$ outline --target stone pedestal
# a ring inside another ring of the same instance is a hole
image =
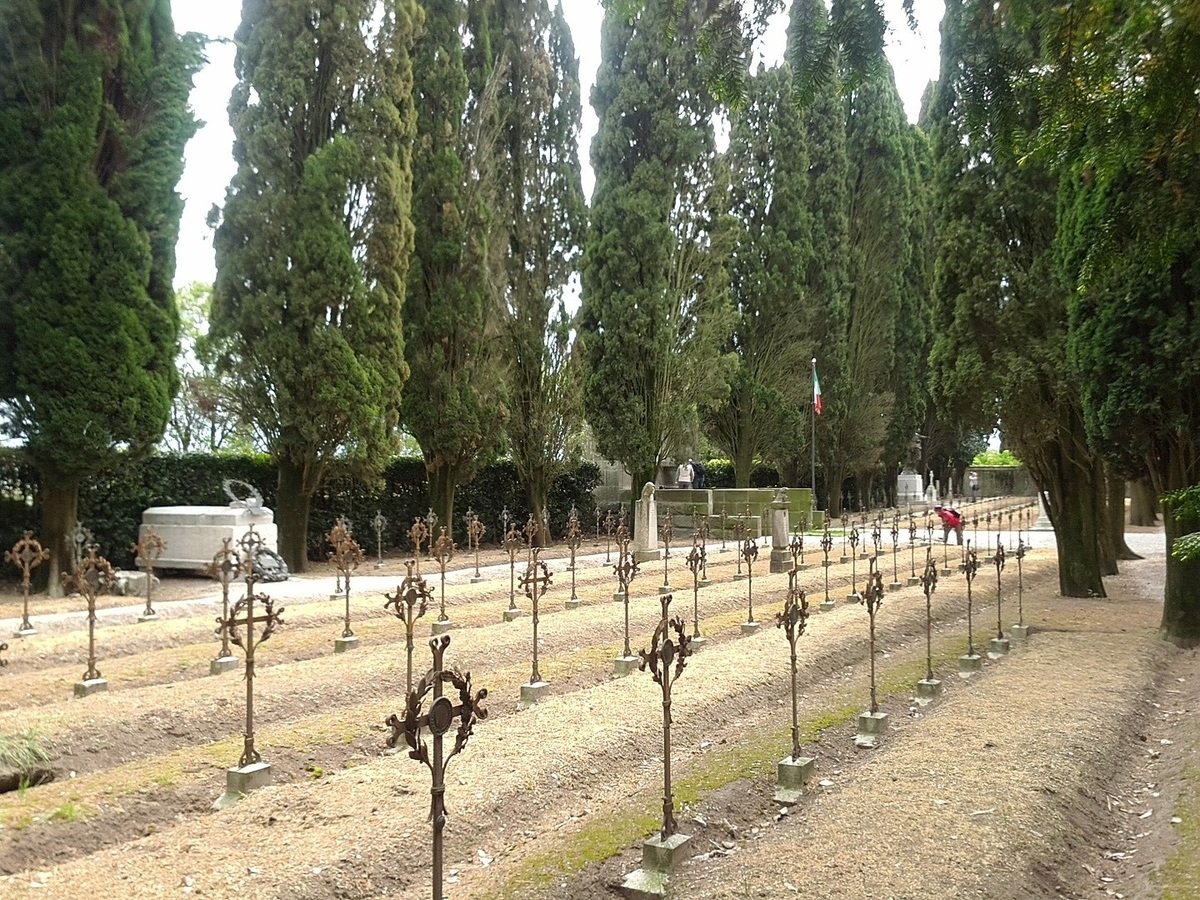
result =
[[[569,599],[565,601],[564,606],[565,610],[571,610],[578,609],[582,605],[582,601],[577,598],[575,599]]]
[[[142,623],[158,621],[159,617],[157,613],[150,615],[143,614],[138,615],[137,622]]]
[[[696,585],[700,588],[708,587],[711,583],[710,579],[704,578],[698,581]]]
[[[624,592],[618,590],[613,593],[613,602],[623,602],[625,598]]]
[[[527,707],[531,706],[541,701],[549,694],[550,684],[544,681],[539,681],[520,685],[520,702],[522,706]]]
[[[871,555],[869,551],[863,551],[859,553],[858,558],[860,560],[869,560]]]
[[[511,622],[519,618],[524,615],[524,611],[518,608],[506,609],[503,614],[503,620],[506,622]]]
[[[741,633],[743,636],[747,636],[757,634],[761,629],[761,622],[745,622],[740,624]]]
[[[900,590],[903,586],[901,582],[897,581],[893,581],[888,584],[888,592],[896,592]]]
[[[916,696],[919,701],[928,701],[942,694],[942,682],[938,679],[923,679],[917,682],[916,689]]]
[[[1010,642],[1008,638],[992,638],[989,644],[989,657],[993,659],[997,659],[1010,653]]]
[[[804,757],[796,758],[789,756],[779,761],[777,768],[777,787],[774,797],[775,802],[786,805],[790,805],[799,801],[803,795],[803,787],[812,778],[815,768],[815,761],[811,758]]]
[[[443,621],[435,621],[431,626],[431,634],[435,636],[447,633],[454,628],[453,622],[448,619]]]
[[[272,777],[270,763],[260,761],[243,767],[235,767],[227,770],[227,779],[226,792],[213,805],[213,809],[220,810],[233,805],[249,792],[270,785],[272,781]]]
[[[236,669],[239,664],[239,658],[231,656],[216,658],[210,661],[210,675],[217,675]]]
[[[637,670],[640,662],[640,658],[635,656],[624,657],[620,656],[614,659],[614,676],[619,677],[626,676]]]
[[[770,504],[771,537],[772,545],[769,572],[775,574],[787,572],[791,567],[791,556],[788,544],[790,539],[790,506],[786,490],[781,488],[776,493]]]
[[[83,698],[95,693],[104,692],[108,691],[108,683],[106,679],[101,678],[83,680],[74,684],[74,696],[77,698]]]
[[[1030,626],[1026,625],[1012,625],[1010,628],[1011,637],[1016,640],[1027,640],[1030,632]]]
[[[925,489],[921,475],[906,467],[897,477],[896,490],[897,505],[909,504],[921,501],[925,494]]]
[[[671,585],[667,584],[658,586],[658,595],[664,595],[672,593],[674,590]]]
[[[823,601],[820,605],[820,609],[824,611],[833,610],[836,606],[836,602],[831,599],[827,601]]]
[[[341,653],[355,649],[360,645],[357,636],[351,636],[349,637],[340,637],[335,640],[334,648],[336,653]]]
[[[472,576],[469,580],[469,584],[476,584],[484,582],[487,579],[481,575],[479,576]]]
[[[907,580],[907,585],[910,587],[917,586],[921,584],[921,580],[919,576],[910,576]]]
[[[959,658],[959,675],[965,677],[969,677],[982,669],[982,656],[976,653],[964,655]]]
[[[952,574],[952,570],[948,567],[941,568],[939,573],[940,577],[950,577]]]
[[[1041,492],[1039,491],[1037,495],[1037,517],[1029,532],[1052,532],[1053,528],[1046,510]]]
[[[689,851],[687,845],[691,840],[690,836],[676,833],[663,842],[658,836],[646,840],[643,844],[642,868],[628,874],[619,889],[622,895],[633,900],[645,900],[667,896],[671,872],[687,857]]]
[[[879,740],[886,731],[888,722],[888,714],[879,712],[875,713],[866,712],[859,715],[857,733],[855,739],[855,746],[862,748],[872,748],[878,745]]]
[[[847,555],[842,555],[839,560],[839,564],[845,564],[851,562],[851,557]]]
[[[20,638],[29,637],[37,634],[37,630],[32,627],[25,629],[19,629],[13,632],[14,637]]]
[[[846,596],[845,601],[847,603],[861,603],[861,596],[856,592],[850,594]]]
[[[659,560],[657,509],[654,484],[647,482],[643,487],[641,498],[635,503],[635,522],[633,542],[634,559],[639,563]]]
[[[709,639],[706,637],[701,635],[691,636],[689,644],[693,651],[697,651],[703,648],[707,644]]]

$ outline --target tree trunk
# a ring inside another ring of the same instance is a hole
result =
[[[1200,646],[1200,561],[1186,563],[1176,560],[1171,553],[1172,544],[1180,536],[1200,531],[1200,517],[1178,515],[1164,502],[1163,515],[1167,554],[1163,614],[1160,629],[1161,637],[1181,647],[1190,648]],[[1173,446],[1166,461],[1165,471],[1158,476],[1154,485],[1164,493],[1188,487],[1194,479],[1194,466],[1185,463],[1178,448]]]
[[[734,468],[735,487],[741,489],[750,487],[751,472],[753,468],[753,455],[752,448],[748,447],[749,442],[742,441],[734,455],[732,461]]]
[[[312,493],[306,490],[303,465],[285,457],[280,459],[277,464],[278,485],[276,504],[278,535],[278,551],[292,573],[302,573],[308,569],[307,538],[311,506]]]
[[[827,483],[827,510],[830,518],[840,518],[843,510],[843,488],[846,475],[839,470]]]
[[[1135,560],[1143,558],[1130,549],[1125,540],[1125,492],[1126,482],[1110,469],[1106,473],[1107,496],[1106,501],[1106,523],[1114,551],[1116,560]]]
[[[446,527],[448,535],[453,538],[453,526],[454,502],[458,479],[457,472],[453,466],[442,464],[433,469],[427,468],[429,499],[430,506],[438,517],[438,527],[430,539],[431,543],[439,538],[441,527]],[[520,528],[524,523],[517,523]]]
[[[1144,477],[1131,481],[1131,499],[1129,523],[1131,526],[1148,527],[1158,524],[1156,509],[1156,496],[1149,479]]]
[[[40,539],[44,547],[50,550],[51,555],[46,568],[47,576],[47,592],[50,597],[64,597],[62,576],[71,572],[72,534],[77,523],[78,499],[78,483],[64,485],[60,482],[58,487],[43,487],[41,495],[42,511],[42,532]],[[103,555],[105,548],[101,548],[98,552]]]
[[[1049,501],[1048,510],[1054,528],[1059,560],[1060,593],[1064,596],[1079,597],[1106,597],[1101,575],[1100,531],[1102,523],[1101,490],[1096,478],[1089,476],[1082,467],[1061,459],[1045,485]]]
[[[546,511],[548,504],[548,494],[549,486],[543,472],[539,472],[537,475],[531,474],[528,478],[526,486],[526,493],[530,508],[537,521],[546,522]],[[549,535],[542,543],[549,543]]]

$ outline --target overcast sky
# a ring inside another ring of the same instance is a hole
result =
[[[196,280],[211,281],[215,275],[211,234],[204,221],[211,206],[222,203],[225,189],[235,170],[231,155],[232,137],[225,108],[234,83],[232,44],[212,42],[207,49],[208,65],[197,75],[190,103],[203,125],[185,149],[186,166],[179,190],[186,202],[177,249],[177,286]],[[908,117],[915,122],[924,86],[938,74],[938,27],[943,10],[943,0],[915,0],[919,31],[910,31],[900,11],[900,0],[884,0],[892,26],[888,51]],[[563,0],[565,13],[572,30],[580,65],[584,108],[580,150],[584,191],[590,197],[594,181],[590,167],[588,149],[596,128],[596,119],[588,101],[600,55],[601,0]],[[241,0],[172,0],[176,29],[181,32],[194,31],[213,37],[231,38],[240,18]],[[785,14],[778,16],[759,51],[768,64],[777,61],[783,53]]]

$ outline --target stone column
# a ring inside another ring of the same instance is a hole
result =
[[[772,545],[769,570],[772,574],[788,572],[791,567],[791,557],[788,545],[790,537],[790,515],[789,504],[786,489],[778,489],[770,505],[772,536]]]
[[[644,486],[640,499],[635,503],[635,527],[633,543],[634,557],[638,563],[659,560],[657,512],[654,483],[647,482]]]
[[[1029,530],[1032,532],[1052,532],[1053,528],[1048,515],[1043,499],[1042,493],[1038,490],[1037,495],[1037,519]]]

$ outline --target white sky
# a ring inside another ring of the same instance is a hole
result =
[[[211,233],[204,220],[213,204],[222,204],[225,188],[235,171],[231,154],[232,136],[225,108],[235,80],[233,70],[234,49],[231,43],[213,43],[207,47],[208,64],[197,76],[190,102],[202,126],[185,150],[185,169],[179,189],[186,202],[177,249],[176,286],[197,280],[210,281],[215,277]],[[944,7],[943,0],[916,0],[917,33],[910,31],[901,12],[901,0],[884,0],[892,27],[887,54],[896,72],[898,88],[910,120],[916,121],[922,94],[927,82],[936,78],[938,69],[939,25]],[[599,64],[602,0],[562,0],[579,58],[584,108],[580,150],[584,191],[589,198],[595,181],[589,164],[589,148],[598,124],[589,103],[591,86]],[[241,16],[241,0],[172,0],[176,31],[194,31],[213,37],[232,38]],[[786,12],[777,17],[759,52],[769,64],[782,57]]]

